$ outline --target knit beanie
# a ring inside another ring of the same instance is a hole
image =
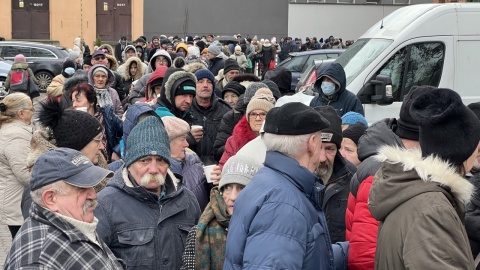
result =
[[[432,89],[416,97],[410,108],[410,114],[413,120],[419,124],[419,141],[422,152],[422,156],[426,157],[433,154],[444,160],[449,162],[455,166],[459,166],[473,154],[479,143],[480,139],[480,121],[476,115],[467,107],[462,102],[460,95],[453,90],[442,88]]]
[[[249,113],[255,110],[262,110],[266,112],[270,111],[274,106],[275,104],[275,100],[271,91],[267,88],[260,88],[255,94],[250,101],[247,106],[246,113],[245,115],[249,116]]]
[[[322,142],[328,142],[335,143],[338,149],[340,149],[343,138],[342,135],[341,123],[341,119],[338,115],[333,107],[329,106],[322,106],[314,108],[322,116],[330,122],[329,127],[322,129]]]
[[[175,96],[188,94],[186,95],[191,95],[195,96],[196,94],[196,86],[194,81],[190,80],[185,80],[179,84],[176,88],[175,92]]]
[[[357,146],[360,138],[365,132],[367,128],[365,125],[360,122],[354,124],[350,124],[348,128],[343,131],[343,138],[347,138],[351,139]]]
[[[84,65],[92,66],[92,65],[91,61],[92,57],[91,55],[88,55],[84,57],[83,64]]]
[[[100,67],[95,68],[93,72],[92,77],[97,73],[99,72],[103,72],[108,78],[109,73],[105,67],[100,66]]]
[[[222,93],[222,98],[224,98],[226,92],[230,91],[231,92],[235,93],[239,97],[245,93],[245,87],[243,86],[239,83],[235,81],[231,81],[224,86]]]
[[[351,112],[348,112],[341,117],[342,121],[342,125],[352,125],[357,123],[361,123],[362,124],[366,127],[368,127],[368,123],[366,120],[364,116],[357,112],[349,111]]]
[[[80,151],[96,137],[103,132],[103,128],[100,123],[96,118],[85,112],[81,111],[63,108],[60,103],[55,99],[49,99],[44,102],[40,102],[41,106],[41,109],[38,116],[39,123],[43,126],[49,128],[52,132],[56,141],[56,147],[66,147]]]
[[[173,116],[165,116],[161,118],[163,122],[170,141],[180,136],[185,135],[190,132],[190,128],[189,124],[185,121],[177,117]]]
[[[207,53],[208,51],[208,49],[205,42],[201,40],[199,41],[198,41],[195,43],[195,47],[196,45],[199,49],[199,50],[202,54],[206,52],[204,52],[205,48]]]
[[[73,61],[78,58],[80,54],[78,53],[80,52],[74,51],[70,51],[68,54],[68,59],[72,60]]]
[[[26,59],[24,55],[22,54],[17,54],[14,58],[14,63],[17,63],[22,62],[26,63]]]
[[[160,118],[153,116],[149,116],[134,127],[127,138],[126,151],[124,159],[127,168],[132,164],[141,158],[151,155],[155,155],[159,156],[169,163],[170,163],[170,141]]]
[[[200,55],[200,51],[198,47],[194,46],[190,46],[189,48],[188,46],[187,53],[188,51],[188,56],[195,56],[199,57]]]
[[[236,60],[230,58],[224,61],[224,71],[223,73],[225,74],[232,70],[240,70],[240,66],[238,64]]]
[[[272,92],[272,93],[276,100],[283,96],[282,95],[276,83],[269,79],[265,79],[265,80],[261,81],[268,86],[268,87]]]
[[[404,98],[402,105],[400,109],[399,117],[397,121],[398,128],[394,131],[399,137],[416,141],[420,140],[419,139],[419,129],[418,125],[412,117],[411,115],[410,108],[415,99],[419,96],[433,90],[437,88],[429,86],[413,86],[410,91]]]
[[[268,86],[266,84],[259,82],[256,82],[252,83],[247,87],[246,88],[244,96],[244,102],[246,105],[260,88],[267,88],[268,90]]]
[[[235,51],[239,50],[240,51],[241,51],[241,47],[238,45],[236,46],[235,47]]]
[[[213,84],[215,83],[215,79],[213,74],[210,70],[206,69],[201,69],[197,71],[196,70],[195,74],[197,81],[201,81],[200,80],[205,78],[209,79],[212,83]]]
[[[468,107],[468,108],[474,112],[476,116],[480,119],[480,102],[475,102],[477,103],[472,103],[466,106]]]
[[[219,190],[223,190],[221,189],[228,184],[238,184],[246,186],[261,167],[262,169],[263,164],[254,161],[254,160],[247,157],[238,155],[234,155],[227,160],[223,167],[222,172],[221,178],[219,182]]]
[[[217,43],[212,43],[208,48],[208,52],[211,53],[216,56],[220,55],[222,53],[221,48],[221,44]]]

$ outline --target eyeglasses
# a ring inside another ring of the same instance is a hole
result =
[[[95,61],[104,60],[105,58],[105,56],[97,56],[93,58]]]
[[[92,139],[96,142],[97,142],[97,146],[100,146],[98,145],[103,144],[103,139],[102,141],[103,136],[102,134],[102,138],[96,138]]]
[[[250,113],[249,116],[252,119],[257,119],[257,117],[260,117],[260,119],[264,119],[266,117],[267,113]]]

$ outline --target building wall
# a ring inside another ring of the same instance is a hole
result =
[[[11,32],[12,26],[12,19],[11,21],[12,8],[11,4],[12,4],[11,0],[0,0],[0,16],[1,20],[0,25],[0,37],[4,37],[6,39],[11,39],[12,35],[12,30]]]
[[[224,35],[232,35],[240,33],[243,36],[250,35],[252,38],[254,34],[260,38],[265,37],[278,36],[285,36],[288,25],[288,1],[284,0],[204,0],[200,1],[182,0],[169,1],[145,0],[144,17],[144,33],[148,40],[153,36],[164,34],[168,36],[173,35],[178,35],[183,37],[187,34],[194,35],[205,35],[209,34]]]

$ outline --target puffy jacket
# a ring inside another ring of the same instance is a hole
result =
[[[216,162],[213,155],[213,147],[222,117],[232,108],[225,101],[219,98],[214,94],[212,94],[211,101],[211,105],[208,109],[202,108],[198,105],[197,100],[194,98],[191,110],[192,116],[192,125],[199,125],[203,126],[204,136],[198,143],[195,141],[190,144],[190,148],[195,151],[205,165],[215,164]]]
[[[39,83],[32,70],[28,67],[28,63],[24,62],[16,62],[18,63],[13,63],[10,71],[8,72],[7,77],[4,84],[5,90],[9,90],[10,88],[11,76],[12,70],[19,69],[24,69],[28,71],[29,78],[32,78],[36,85],[37,84],[38,86]]]
[[[381,163],[374,158],[381,146],[387,145],[403,147],[402,140],[393,132],[396,128],[396,119],[385,119],[375,123],[368,128],[363,136],[360,138],[357,151],[359,158],[362,162],[358,168],[356,173],[352,178],[350,188],[345,219],[346,223],[346,240],[350,242],[350,247],[348,257],[348,265],[350,270],[366,270],[373,269],[377,240],[378,222],[371,214],[368,208],[368,200],[373,177],[380,167]]]
[[[51,83],[48,86],[46,92],[47,90],[47,95],[50,97],[55,98],[62,95],[63,93],[63,89],[64,83],[66,79],[63,75],[64,74],[59,74],[53,78]]]
[[[179,174],[183,176],[183,186],[192,192],[195,196],[201,209],[202,213],[210,199],[209,196],[210,187],[206,180],[204,173],[203,164],[198,156],[194,153],[186,152],[186,156],[181,162],[172,159],[170,168],[173,173]]]
[[[27,186],[30,180],[30,173],[27,167],[27,159],[30,149],[30,142],[32,135],[32,127],[23,123],[19,120],[14,120],[13,122],[1,124],[0,135],[1,140],[0,145],[0,217],[3,224],[15,226],[19,226],[23,224],[23,219],[21,211],[21,200],[24,187]]]
[[[232,136],[228,138],[225,146],[225,150],[219,163],[220,167],[223,168],[223,166],[229,158],[236,154],[240,149],[250,141],[257,137],[252,131],[250,126],[245,116],[243,116],[234,129]]]
[[[384,163],[376,174],[372,185],[369,200],[369,208],[373,216],[380,221],[378,236],[378,242],[375,257],[375,269],[475,269],[474,262],[464,225],[465,205],[471,198],[474,188],[470,183],[445,161],[433,156],[423,157],[420,149],[414,150],[407,150],[396,147],[387,146],[380,148],[377,158]]]
[[[332,106],[340,117],[346,113],[352,111],[359,113],[364,115],[364,110],[360,101],[353,93],[345,89],[346,85],[346,79],[345,72],[342,66],[338,63],[334,62],[329,65],[318,75],[314,86],[319,94],[314,97],[309,105],[312,107],[326,106],[327,105]],[[327,97],[321,90],[321,80],[320,80],[322,76],[327,76],[335,80],[339,85],[337,83],[336,91],[331,97]]]
[[[127,269],[179,269],[182,263],[181,259],[189,230],[197,223],[200,215],[200,209],[194,195],[188,190],[183,188],[173,175],[168,172],[165,184],[166,190],[165,196],[161,198],[155,194],[138,185],[133,185],[129,178],[127,169],[123,168],[116,171],[114,176],[106,187],[98,195],[98,205],[94,212],[99,221],[97,228],[98,235],[112,251],[116,257],[122,259],[127,265]]]
[[[235,213],[231,220],[227,239],[226,254],[224,269],[335,269],[333,252],[326,222],[323,211],[318,203],[325,187],[319,183],[318,178],[295,160],[276,152],[267,152],[264,165],[240,194],[235,203]]]
[[[220,161],[225,149],[225,145],[227,140],[232,134],[235,126],[245,114],[247,105],[244,102],[243,95],[238,101],[234,109],[229,111],[223,116],[219,126],[218,127],[217,137],[216,137],[213,148],[213,154],[216,161]]]
[[[217,76],[220,70],[224,68],[224,59],[222,58],[216,57],[214,58],[209,60],[210,62],[209,68],[208,69],[212,72],[214,76]]]

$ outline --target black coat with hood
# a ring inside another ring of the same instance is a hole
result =
[[[351,111],[359,113],[364,115],[364,110],[362,106],[361,102],[356,95],[346,89],[346,77],[345,72],[342,66],[338,63],[334,62],[327,66],[317,77],[314,87],[319,94],[313,98],[310,104],[311,107],[316,107],[330,105],[328,106],[332,106],[340,117],[346,113]],[[334,94],[330,96],[326,96],[321,89],[321,77],[327,76],[334,81],[336,85],[336,89]]]

